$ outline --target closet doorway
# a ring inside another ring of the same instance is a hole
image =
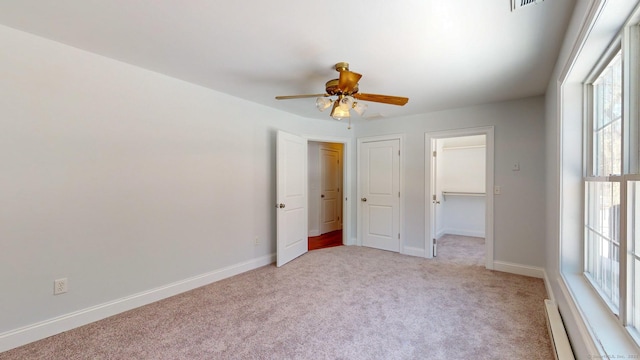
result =
[[[312,250],[341,245],[343,244],[343,179],[343,161],[344,145],[340,143],[333,143],[309,141],[308,146],[308,158],[309,220],[308,249]]]
[[[425,191],[428,196],[425,202],[426,221],[427,225],[426,233],[428,237],[425,242],[425,257],[438,257],[439,246],[449,252],[454,252],[454,256],[462,258],[466,256],[476,258],[479,265],[484,265],[488,268],[493,268],[493,127],[489,128],[460,130],[425,134],[425,149],[429,149],[425,178],[427,183]]]

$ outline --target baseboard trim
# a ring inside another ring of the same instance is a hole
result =
[[[77,311],[0,334],[0,353],[53,335],[54,335],[142,306],[203,286],[276,262],[276,254],[271,254],[240,263],[163,286]]]
[[[494,261],[493,264],[494,265],[493,270],[499,271],[538,278],[545,279],[545,273],[544,268],[525,265],[506,262],[500,261]]]
[[[402,253],[402,254],[407,255],[419,257],[425,257],[425,250],[422,248],[404,246]]]
[[[438,238],[446,234],[475,237],[485,237],[485,233],[484,231],[472,230],[458,229],[452,228],[445,228],[440,232]]]
[[[548,300],[549,299],[555,303],[557,304],[555,298],[555,297],[552,286],[549,279],[546,269],[543,269],[544,275],[543,279],[544,281],[545,288],[547,292],[548,296]]]
[[[319,236],[321,235],[320,230],[316,229],[312,229],[314,230],[309,230],[308,235],[308,237],[314,237]]]

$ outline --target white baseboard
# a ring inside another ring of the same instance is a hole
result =
[[[209,284],[273,263],[276,259],[276,255],[272,254],[233,265],[217,270],[136,294],[80,310],[27,326],[5,332],[0,334],[0,352],[2,352],[84,325],[145,305]]]
[[[484,238],[485,236],[485,232],[480,230],[454,229],[456,228],[445,228],[439,233],[438,234],[438,238],[446,234],[465,236],[477,237],[481,237]]]
[[[555,303],[556,303],[555,298],[555,297],[552,286],[548,277],[548,275],[545,269],[543,269],[544,275],[543,279],[544,281],[545,288],[548,295],[548,299],[549,299]]]
[[[519,275],[527,276],[544,279],[545,277],[545,272],[544,268],[506,262],[500,261],[494,261],[493,264],[494,265],[493,270],[511,273]]]
[[[402,253],[402,254],[419,257],[425,257],[425,251],[423,248],[419,248],[413,247],[404,246]]]

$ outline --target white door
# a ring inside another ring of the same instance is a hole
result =
[[[399,230],[400,212],[399,204],[400,196],[400,143],[398,139],[366,142],[361,143],[359,159],[359,165],[361,196],[360,202],[362,211],[362,245],[375,248],[397,252],[400,252],[400,234]]]
[[[277,172],[277,266],[283,265],[308,251],[307,226],[307,140],[298,136],[278,131],[277,138],[277,158],[276,162]]]
[[[434,138],[431,142],[431,213],[431,226],[432,256],[437,257],[437,233],[439,228],[438,225],[438,213],[440,202],[438,195],[439,193],[437,183],[437,158],[438,140]],[[426,249],[427,253],[430,250]]]
[[[322,234],[341,229],[341,203],[340,188],[342,183],[341,179],[340,162],[341,154],[339,150],[320,146],[321,184],[320,233]]]

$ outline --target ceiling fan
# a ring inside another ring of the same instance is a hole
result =
[[[297,95],[283,96],[276,96],[276,100],[284,100],[317,97],[316,106],[321,112],[332,106],[332,108],[330,116],[338,121],[346,118],[350,119],[350,110],[352,109],[362,116],[368,105],[358,102],[357,100],[382,103],[401,106],[405,105],[409,99],[405,97],[392,96],[386,95],[359,93],[358,82],[362,75],[349,70],[349,64],[345,62],[340,62],[335,65],[335,70],[339,72],[339,78],[330,80],[326,82],[325,89],[326,93],[322,94]],[[332,96],[337,96],[336,100],[329,98]]]

